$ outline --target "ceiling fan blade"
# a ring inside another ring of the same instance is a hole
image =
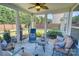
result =
[[[35,7],[36,6],[32,6],[32,7],[27,8],[30,9],[31,9]]]
[[[33,5],[34,6],[27,8],[29,9],[36,8],[37,11],[40,11],[41,7],[43,9],[48,9],[48,7],[44,5],[47,3],[29,3]],[[37,7],[38,7],[38,8],[37,9]]]
[[[29,4],[36,5],[36,3],[35,3],[31,3]]]
[[[45,5],[47,3],[30,3],[33,5],[37,5],[35,6],[40,5]]]
[[[47,4],[45,3],[39,3],[41,6]]]
[[[42,9],[48,9],[48,7],[46,6],[41,6]]]

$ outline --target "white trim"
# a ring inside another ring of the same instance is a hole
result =
[[[68,34],[71,34],[72,24],[72,17],[73,11],[79,4],[75,4],[70,10],[71,11],[70,18],[70,26],[69,24],[70,27],[69,31],[70,33]]]
[[[79,4],[78,3],[74,5],[71,9],[72,12]]]
[[[73,26],[72,27],[72,28],[77,29],[79,29],[79,27]]]

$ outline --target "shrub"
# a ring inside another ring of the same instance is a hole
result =
[[[36,36],[39,37],[43,36],[42,35],[42,33],[40,32],[36,32]]]
[[[0,35],[0,40],[2,40],[2,37]]]
[[[58,33],[62,33],[58,30],[49,30],[47,33],[47,37],[52,38],[50,39],[55,39]]]
[[[44,31],[44,29],[37,29],[36,31],[36,35],[37,37],[41,37],[43,35]]]

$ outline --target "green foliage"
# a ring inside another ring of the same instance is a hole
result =
[[[0,24],[15,24],[16,22],[15,23],[16,17],[15,19],[16,15],[15,10],[12,9],[5,6],[0,5]],[[20,19],[21,24],[29,24],[31,19],[30,14],[27,14],[23,12],[21,12],[19,13]]]
[[[6,39],[7,43],[9,43],[11,38],[10,36],[10,32],[5,30],[3,37],[5,41]]]
[[[45,23],[45,17],[40,16],[38,17],[35,16],[35,21],[37,24],[40,23]],[[47,19],[47,23],[51,23],[53,21],[51,19]]]
[[[45,18],[41,16],[37,17],[35,15],[35,21],[37,24],[40,23],[44,23],[45,22]]]
[[[31,21],[31,16],[28,14],[26,14],[22,12],[19,13],[20,19],[20,23],[23,24],[27,24],[28,25]]]
[[[5,24],[9,23],[10,24],[15,23],[15,17],[14,19],[15,15],[15,11],[14,10],[4,6],[0,5],[0,24],[7,23]]]
[[[36,36],[39,37],[43,36],[42,35],[42,33],[40,32],[36,32]]]
[[[36,35],[37,37],[41,37],[44,33],[44,29],[37,29],[36,31]]]
[[[56,30],[52,30],[54,29],[50,30],[47,32],[47,36],[52,39],[55,39],[57,35],[60,31]]]
[[[0,35],[0,40],[2,40],[2,37]]]
[[[79,15],[77,16],[72,17],[72,23],[76,23],[79,22]]]

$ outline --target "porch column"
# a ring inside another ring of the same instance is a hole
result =
[[[69,21],[69,12],[65,13],[65,34],[69,35],[68,34],[68,33]]]
[[[31,22],[31,28],[33,28],[33,17],[32,15]]]
[[[63,22],[62,20],[61,24],[62,22],[61,27],[61,31],[63,31],[63,34],[66,35],[70,35],[71,31],[72,19],[72,12],[71,11],[64,14]]]
[[[48,41],[47,38],[47,14],[45,14],[45,40]]]
[[[67,22],[67,18],[66,14],[64,14],[62,19],[61,20],[61,25],[60,30],[64,36],[66,33],[66,29],[67,25],[66,27]]]
[[[69,13],[67,24],[67,35],[70,35],[71,33],[72,21],[72,12],[70,10]]]
[[[35,24],[34,19],[35,19],[33,14],[32,13],[31,22],[31,28],[35,28]]]
[[[20,11],[16,10],[16,34],[17,42],[21,41],[20,40],[20,23],[19,16],[19,12]]]
[[[30,16],[30,22],[28,28],[28,35],[30,32],[31,27],[32,29],[32,16]]]

